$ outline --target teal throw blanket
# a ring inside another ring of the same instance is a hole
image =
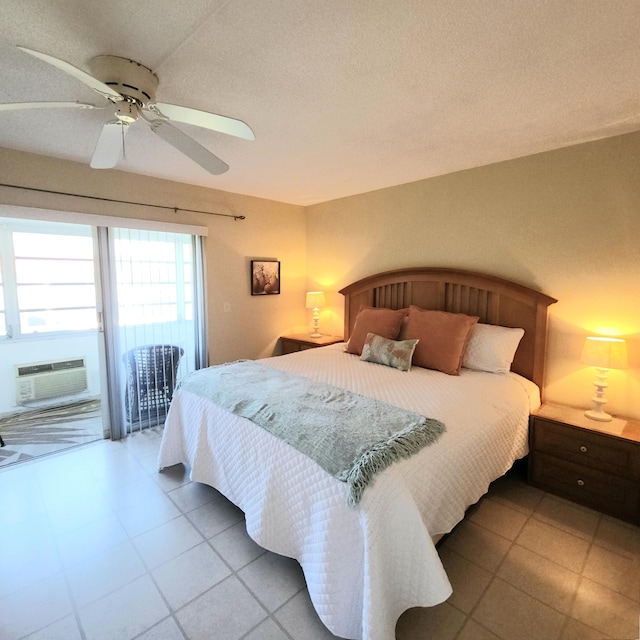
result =
[[[208,399],[237,415],[247,418],[280,438],[313,460],[334,477],[348,484],[348,505],[355,506],[375,474],[396,461],[410,456],[437,439],[445,429],[443,423],[380,401],[320,382],[265,366],[253,361],[240,361],[196,371],[185,378],[179,387]]]

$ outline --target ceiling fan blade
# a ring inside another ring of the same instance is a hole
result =
[[[204,128],[249,140],[255,140],[255,135],[251,128],[243,121],[216,114],[186,107],[158,102],[147,106],[152,112],[172,120]]]
[[[212,174],[219,175],[227,171],[229,166],[208,150],[180,130],[161,120],[157,120],[150,123],[151,130],[169,144],[178,150]]]
[[[26,103],[8,103],[0,104],[0,111],[33,109],[42,108],[70,108],[93,109],[102,109],[103,107],[87,103],[71,102],[30,102]]]
[[[93,156],[90,163],[91,167],[97,169],[105,169],[115,167],[123,155],[124,138],[128,130],[128,124],[120,121],[114,121],[106,123],[103,127],[97,142]]]
[[[20,46],[18,46],[19,49],[54,66],[79,80],[93,90],[102,95],[113,100],[120,101],[124,98],[122,95],[110,87],[84,71],[67,62],[46,54]]]

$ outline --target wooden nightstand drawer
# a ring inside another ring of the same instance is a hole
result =
[[[313,345],[307,344],[285,339],[282,339],[282,350],[284,354],[292,353],[308,349],[316,348],[319,345]]]
[[[530,425],[529,480],[535,486],[636,524],[640,524],[640,421],[617,418],[607,422],[598,422],[586,418],[583,410],[564,406],[544,404],[532,417]]]
[[[282,338],[281,337],[282,347],[282,353],[285,354],[293,353],[301,350],[301,345],[299,342]]]
[[[635,481],[613,474],[541,453],[537,453],[531,462],[530,479],[537,486],[585,505],[627,520],[638,522],[640,515],[640,485]]]
[[[283,355],[300,351],[339,343],[343,341],[342,337],[332,336],[321,336],[318,338],[313,338],[307,334],[297,334],[295,335],[281,336],[282,352]]]
[[[536,416],[534,420],[531,445],[534,450],[561,457],[566,460],[623,476],[640,479],[640,466],[637,459],[640,454],[640,448],[622,440],[580,428],[547,420]]]

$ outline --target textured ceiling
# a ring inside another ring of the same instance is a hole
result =
[[[111,54],[133,59],[154,70],[161,80],[156,99],[239,118],[252,126],[257,140],[249,142],[187,125],[179,126],[231,166],[226,174],[213,177],[152,134],[141,120],[132,125],[126,140],[126,156],[117,169],[276,200],[307,205],[640,129],[640,4],[635,0],[267,0],[1,0],[0,11],[0,103],[38,100],[101,101],[85,85],[15,47],[20,45],[56,56],[86,70],[93,55]],[[110,117],[104,110],[53,110],[0,112],[0,146],[88,163],[103,123]]]

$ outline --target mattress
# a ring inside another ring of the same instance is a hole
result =
[[[394,640],[396,620],[409,607],[438,605],[451,595],[451,587],[432,539],[451,530],[464,516],[465,510],[486,492],[490,483],[508,470],[515,460],[527,454],[528,416],[540,403],[539,390],[533,383],[513,373],[504,375],[462,370],[460,377],[416,367],[407,372],[364,361],[344,351],[343,343],[259,361],[264,365],[348,389],[444,422],[447,430],[436,443],[380,472],[355,509],[346,504],[346,485],[333,477],[308,458],[252,422],[236,416],[181,388],[176,391],[166,422],[158,462],[160,468],[182,463],[189,467],[191,480],[215,487],[245,512],[247,532],[263,548],[298,560],[304,572],[310,597],[320,618],[335,636],[358,640]]]

